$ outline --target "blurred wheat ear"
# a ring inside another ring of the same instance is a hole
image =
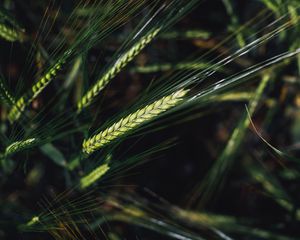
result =
[[[1,37],[6,40],[12,42],[18,41],[22,42],[24,40],[24,36],[23,33],[15,29],[9,27],[4,24],[1,24],[0,22],[0,37]]]

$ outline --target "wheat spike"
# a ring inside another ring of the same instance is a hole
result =
[[[1,37],[6,40],[11,42],[20,41],[22,42],[24,40],[24,36],[23,33],[14,29],[9,27],[2,23],[0,23],[0,37]]]
[[[86,154],[91,154],[96,150],[106,145],[112,141],[123,135],[127,133],[131,130],[146,122],[147,121],[151,120],[156,117],[160,114],[175,106],[182,101],[183,97],[187,94],[189,90],[182,89],[175,92],[170,95],[164,97],[140,109],[135,112],[130,114],[126,117],[121,119],[106,129],[88,139],[84,140],[83,145],[83,152]]]
[[[22,97],[14,104],[9,113],[8,118],[11,123],[18,119],[23,111],[24,111],[26,105],[25,102],[25,97]]]
[[[106,173],[110,168],[109,164],[112,158],[112,156],[113,155],[109,154],[105,157],[105,161],[98,167],[85,176],[80,179],[80,188],[83,189],[87,188],[98,180],[103,176],[106,174]]]
[[[109,163],[104,163],[106,164],[103,164],[98,167],[91,172],[80,180],[80,188],[83,189],[87,188],[88,187],[92,184],[94,183],[102,177],[110,168],[108,164]]]
[[[4,84],[4,80],[3,80],[0,75],[0,99],[8,105],[10,106],[14,104],[15,104],[15,100],[13,96],[12,96],[10,92],[7,88],[5,82]]]
[[[142,37],[130,50],[125,53],[115,62],[113,66],[106,71],[102,76],[84,95],[79,101],[77,104],[78,113],[79,112],[84,108],[90,105],[93,100],[99,93],[109,82],[112,79],[136,56],[157,36],[161,29],[162,28],[156,28],[148,33],[148,34]]]
[[[25,226],[30,227],[34,225],[40,221],[39,217],[38,216],[34,216],[30,221],[25,224],[27,225]]]
[[[58,71],[61,70],[67,59],[70,55],[72,51],[66,51],[61,59],[47,71],[41,79],[32,86],[31,90],[20,98],[18,100],[14,105],[10,111],[8,117],[11,123],[17,120],[18,120],[22,113],[25,109],[26,106],[30,105],[35,98],[39,95],[41,91],[43,91],[46,87],[56,76]]]
[[[36,142],[36,138],[31,138],[29,139],[24,140],[20,141],[17,141],[13,143],[7,147],[6,147],[4,155],[5,156],[7,157],[28,147]]]

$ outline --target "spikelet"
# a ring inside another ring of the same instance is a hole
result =
[[[52,66],[41,79],[32,86],[31,91],[21,97],[14,105],[10,111],[8,116],[9,120],[11,123],[19,119],[19,118],[24,110],[25,110],[26,106],[30,105],[32,102],[46,87],[56,76],[58,71],[61,70],[67,59],[71,54],[71,51],[66,51],[61,59],[58,60],[57,63]]]
[[[23,32],[17,30],[13,28],[9,27],[6,25],[2,23],[0,23],[0,37],[8,41],[13,42],[18,41],[22,42],[24,40],[24,36]]]
[[[106,145],[112,141],[125,134],[142,124],[156,117],[162,113],[175,106],[181,102],[183,98],[188,92],[190,90],[181,89],[152,103],[140,109],[135,112],[130,114],[126,117],[121,119],[106,129],[88,139],[84,140],[83,145],[83,152],[86,154],[91,154],[96,150]]]
[[[79,112],[84,108],[90,105],[94,99],[99,93],[109,82],[112,79],[136,56],[157,36],[161,29],[162,28],[156,28],[141,38],[130,50],[125,53],[116,61],[112,67],[108,69],[100,79],[89,89],[79,101],[77,104],[78,113]]]
[[[17,141],[13,143],[7,147],[6,147],[4,155],[6,157],[16,153],[17,152],[21,151],[30,146],[36,142],[36,138],[30,138],[25,140],[19,141]]]

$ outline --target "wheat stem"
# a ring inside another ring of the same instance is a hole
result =
[[[152,103],[136,111],[121,119],[106,129],[88,139],[84,140],[83,145],[83,152],[86,154],[91,154],[96,150],[106,145],[112,141],[120,137],[144,123],[156,117],[162,113],[175,106],[182,101],[183,97],[187,94],[189,90],[181,89]]]
[[[241,147],[246,134],[246,132],[250,123],[250,119],[247,113],[245,112],[230,136],[225,147],[220,156],[214,164],[212,168],[208,172],[206,178],[205,176],[206,181],[201,184],[199,189],[195,196],[198,198],[201,193],[201,204],[205,204],[214,197],[216,196],[222,187],[222,183],[224,182],[229,171],[233,164],[237,154]],[[271,78],[269,73],[264,74],[260,83],[252,97],[251,101],[249,103],[249,114],[251,117],[254,113],[266,89]]]
[[[84,108],[90,105],[95,98],[99,93],[110,81],[112,79],[136,56],[157,36],[161,29],[162,28],[156,28],[148,33],[148,34],[142,37],[130,50],[125,53],[119,58],[117,60],[113,65],[113,66],[106,71],[102,76],[84,95],[79,101],[77,104],[78,113],[79,112]]]

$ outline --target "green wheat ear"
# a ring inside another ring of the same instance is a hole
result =
[[[6,40],[12,42],[18,41],[22,42],[24,39],[24,33],[13,28],[9,27],[6,25],[2,23],[0,23],[0,37],[1,37]]]
[[[108,154],[105,159],[105,162],[85,176],[80,179],[80,188],[83,189],[87,188],[88,187],[97,181],[103,176],[105,175],[110,168],[109,164],[111,160],[112,156],[111,154]]]
[[[30,138],[25,140],[19,141],[17,141],[13,143],[7,147],[6,148],[4,154],[5,157],[12,155],[27,148],[32,145],[36,142],[36,138]]]
[[[25,225],[29,227],[35,225],[38,221],[39,223],[39,217],[37,216],[35,216]]]
[[[83,189],[87,188],[88,187],[94,183],[98,180],[103,176],[106,174],[106,173],[110,168],[108,163],[104,163],[106,164],[103,164],[98,167],[91,172],[80,180],[80,188]]]
[[[0,75],[0,98],[2,101],[0,102],[3,102],[9,106],[13,106],[11,105],[15,104],[15,100],[13,96],[12,96],[5,83],[3,78]]]
[[[157,36],[161,29],[162,28],[156,28],[141,38],[130,50],[126,52],[119,58],[117,60],[113,65],[112,67],[108,69],[100,79],[89,89],[79,101],[77,104],[78,113],[79,112],[84,108],[90,105],[95,98],[99,93],[109,82],[112,79],[136,56]]]
[[[84,140],[83,147],[82,151],[86,154],[91,154],[96,150],[108,144],[114,140],[124,135],[130,131],[134,129],[140,125],[156,117],[160,114],[175,106],[181,102],[183,98],[190,90],[181,89],[152,103],[136,111],[121,119],[106,129],[95,135],[89,138]]]
[[[33,227],[37,224],[40,223],[40,218],[39,216],[35,216],[30,219],[32,220],[30,220],[24,224],[19,225],[18,228],[23,231],[29,228]]]
[[[20,118],[21,115],[27,106],[29,106],[32,102],[46,87],[57,75],[57,72],[61,70],[67,59],[71,54],[71,51],[66,51],[63,56],[63,57],[58,60],[57,63],[52,66],[44,75],[41,79],[32,86],[31,90],[24,95],[20,98],[17,101],[13,106],[10,111],[8,117],[10,122],[12,123]]]

